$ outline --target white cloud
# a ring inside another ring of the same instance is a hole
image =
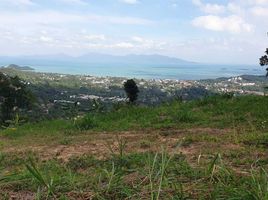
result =
[[[82,0],[60,0],[61,2],[71,4],[84,5],[88,4],[84,1]]]
[[[268,0],[250,0],[251,5],[252,4],[261,5],[267,5],[268,4]]]
[[[33,0],[1,0],[0,2],[0,6],[2,4],[6,5],[10,5],[23,6],[30,6],[35,4],[31,1]]]
[[[257,6],[255,8],[254,6],[251,10],[251,13],[256,16],[261,17],[268,17],[268,7],[263,7]]]
[[[40,38],[39,38],[41,42],[50,43],[54,42],[54,39],[52,37],[44,36],[40,36]]]
[[[104,23],[118,24],[133,25],[146,25],[151,24],[154,22],[149,20],[141,18],[129,17],[121,16],[123,17],[109,16],[94,15],[90,15],[86,17],[89,19],[95,22]]]
[[[240,14],[240,15],[244,13],[244,9],[241,7],[242,6],[236,3],[228,3],[227,7],[228,11],[229,11],[236,14]]]
[[[73,23],[104,23],[113,24],[136,25],[147,25],[153,23],[152,21],[143,18],[127,17],[121,16],[123,17],[111,16],[99,15],[77,14],[67,13],[55,11],[40,11],[38,12],[0,12],[0,27],[3,26],[7,27],[14,26],[21,26],[25,28],[31,25],[47,25],[45,26],[51,25],[68,23],[70,26],[72,22]]]
[[[128,42],[122,42],[118,43],[112,46],[116,47],[123,48],[129,49],[127,48],[133,48],[134,46],[132,43]]]
[[[194,0],[192,1],[194,5],[198,6],[203,12],[211,14],[217,14],[224,13],[226,9],[225,6],[217,4],[204,3],[200,0]]]
[[[85,38],[86,39],[90,41],[105,41],[106,39],[105,35],[101,34],[99,35],[86,35]]]
[[[144,41],[144,39],[140,37],[136,36],[134,36],[130,39],[132,39],[132,41],[139,43],[145,42]]]
[[[120,0],[121,2],[129,4],[136,4],[140,2],[137,0]]]
[[[209,15],[205,16],[201,16],[196,18],[192,21],[192,23],[194,26],[203,28],[214,31],[224,31],[232,33],[250,32],[254,30],[253,29],[252,25],[249,24],[244,21],[243,18],[239,17],[240,16],[233,15],[226,17],[221,17],[213,15]]]
[[[72,13],[47,10],[40,11],[35,11],[31,12],[21,11],[17,12],[13,11],[0,12],[0,31],[3,35],[0,39],[0,46],[9,46],[10,49],[15,48],[15,53],[27,54],[27,51],[34,51],[41,49],[45,52],[50,52],[52,47],[54,47],[52,52],[63,51],[61,52],[72,51],[75,53],[88,50],[95,51],[93,50],[112,51],[112,49],[124,52],[125,49],[141,49],[144,44],[136,43],[131,40],[126,40],[126,38],[119,35],[114,36],[112,32],[108,38],[103,34],[97,34],[91,31],[94,26],[115,26],[121,27],[126,25],[130,25],[134,26],[139,25],[149,25],[154,22],[142,18],[128,17],[108,16],[83,13]],[[5,53],[0,47],[0,52]],[[78,30],[77,27],[81,27]]]

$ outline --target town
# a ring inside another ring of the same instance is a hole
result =
[[[42,104],[43,108],[47,110],[59,104],[72,104],[77,101],[82,110],[87,111],[92,104],[92,103],[97,101],[105,105],[109,105],[126,101],[126,96],[123,87],[123,83],[128,79],[121,77],[100,77],[85,75],[74,75],[36,72],[32,70],[24,70],[15,65],[12,65],[0,68],[0,71],[11,76],[18,76],[27,83]],[[253,94],[258,95],[264,95],[265,91],[264,87],[267,83],[267,79],[263,76],[242,75],[242,76],[235,77],[201,80],[181,80],[135,79],[140,91],[138,101],[139,104],[150,105],[158,105],[164,102],[172,101],[175,99],[179,99],[184,101],[196,99],[216,93],[231,93],[235,95]]]

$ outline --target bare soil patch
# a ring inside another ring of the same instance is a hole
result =
[[[126,142],[126,146],[125,153],[139,153],[147,151],[156,152],[161,150],[164,146],[169,153],[183,153],[191,160],[192,156],[200,154],[203,148],[208,148],[207,144],[198,143],[193,143],[186,147],[183,147],[179,145],[185,136],[204,133],[214,135],[221,135],[230,132],[230,130],[223,129],[201,128],[197,128],[193,129],[178,130],[174,129],[170,130],[158,130],[132,131],[112,133],[90,133],[70,137],[69,140],[74,141],[69,144],[64,145],[60,144],[54,145],[56,144],[39,145],[38,143],[31,146],[17,146],[1,150],[4,152],[21,153],[31,151],[38,154],[42,160],[47,160],[53,158],[61,159],[66,162],[72,157],[80,156],[85,154],[94,156],[100,159],[104,159],[111,154],[110,147],[115,151],[113,152],[118,152],[118,137]],[[233,144],[228,146],[224,146],[224,148],[234,148]],[[148,143],[148,148],[143,147],[142,143]]]

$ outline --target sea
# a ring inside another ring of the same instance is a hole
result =
[[[190,80],[213,79],[223,77],[230,77],[244,75],[265,75],[265,69],[257,65],[230,65],[210,64],[176,65],[166,65],[162,64],[156,65],[144,64],[146,65],[138,64],[114,64],[82,63],[59,62],[55,63],[34,63],[13,63],[22,66],[28,66],[33,68],[37,72],[59,73],[62,74],[85,75],[97,76],[104,77],[108,76],[111,77],[122,77],[144,79],[161,79],[184,80]],[[11,63],[0,63],[0,66],[5,66]]]

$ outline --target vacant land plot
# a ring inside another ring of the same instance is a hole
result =
[[[84,117],[67,121],[57,120],[24,125],[0,131],[0,199],[125,199],[257,199],[261,200],[268,199],[268,122],[268,98],[250,96],[236,98],[224,97],[213,97],[202,100],[184,103],[178,102],[153,108],[134,106],[124,106],[107,113],[94,113]]]

